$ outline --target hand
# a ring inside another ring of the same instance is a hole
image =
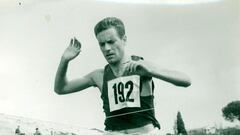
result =
[[[75,58],[76,57],[77,57],[81,50],[81,44],[74,36],[74,39],[71,39],[70,44],[65,51],[63,55],[63,58],[68,61],[69,61]]]
[[[127,62],[125,67],[124,74],[129,75],[136,74],[142,76],[150,76],[150,67],[144,60],[140,60],[138,61],[131,61]]]

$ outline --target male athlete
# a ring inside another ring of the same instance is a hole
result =
[[[143,135],[155,135],[159,134],[160,125],[155,117],[153,98],[153,94],[154,84],[152,80],[153,77],[173,84],[177,86],[188,87],[191,83],[187,76],[180,72],[163,69],[152,63],[145,60],[141,57],[132,55],[132,56],[125,53],[125,48],[127,39],[123,22],[119,19],[114,17],[109,17],[102,20],[95,26],[94,31],[99,44],[100,49],[108,63],[103,69],[97,69],[78,79],[70,81],[67,80],[66,75],[68,64],[71,60],[78,56],[81,50],[81,43],[75,38],[71,40],[69,45],[62,56],[55,79],[55,92],[59,94],[66,94],[80,91],[92,86],[98,87],[101,93],[101,97],[103,102],[103,108],[106,116],[105,121],[105,135],[122,135],[126,134]]]

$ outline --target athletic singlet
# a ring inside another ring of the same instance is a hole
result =
[[[146,77],[141,77],[137,75],[123,76],[117,78],[113,73],[109,65],[106,65],[104,69],[103,84],[102,92],[101,97],[103,101],[103,108],[106,116],[105,123],[105,130],[110,130],[115,131],[136,128],[141,127],[150,123],[151,123],[156,127],[160,129],[160,125],[155,117],[154,105],[153,101],[154,97],[153,94],[150,96],[140,96],[142,89],[142,83]],[[132,56],[132,60],[138,61],[142,58],[137,56]]]

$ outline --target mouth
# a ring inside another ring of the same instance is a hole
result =
[[[113,53],[110,53],[105,55],[107,58],[113,57],[115,55]]]

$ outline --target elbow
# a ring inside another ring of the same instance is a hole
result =
[[[187,87],[191,86],[191,80],[188,76],[187,79],[185,81],[185,87]]]
[[[177,86],[183,87],[187,87],[191,86],[191,82],[190,79],[186,80],[175,84]]]
[[[64,93],[62,92],[64,91],[58,88],[54,88],[54,92],[59,95],[63,95]]]
[[[183,87],[187,87],[191,86],[191,82],[190,78],[186,76],[186,77],[179,79],[176,80],[172,82],[175,86]]]
[[[185,82],[184,83],[183,87],[187,87],[191,86],[191,81],[190,80]]]
[[[61,95],[62,94],[59,90],[55,89],[54,90],[54,91],[56,94]]]
[[[182,81],[181,84],[182,87],[187,87],[191,86],[191,79],[187,76],[185,76]]]

